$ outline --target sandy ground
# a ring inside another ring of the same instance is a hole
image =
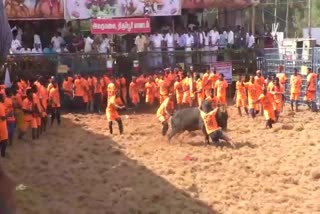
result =
[[[296,114],[290,112],[286,109],[280,122],[270,130],[265,130],[263,118],[259,117],[254,121],[250,118],[238,116],[234,107],[230,107],[229,134],[237,142],[237,150],[226,147],[222,149],[214,146],[203,147],[203,138],[200,133],[185,133],[174,138],[171,146],[160,135],[160,126],[154,114],[122,115],[125,126],[125,135],[119,137],[117,126],[115,136],[109,136],[105,117],[97,115],[64,115],[62,127],[51,127],[41,140],[18,142],[9,150],[10,158],[3,163],[18,184],[23,184],[28,188],[23,191],[17,191],[18,205],[18,213],[43,214],[87,214],[113,213],[118,214],[143,213],[185,213],[246,213],[282,213],[320,213],[320,162],[319,115],[305,110]],[[186,156],[192,157],[187,161]]]

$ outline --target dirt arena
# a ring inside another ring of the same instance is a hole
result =
[[[154,213],[166,214],[211,213],[243,214],[256,213],[291,213],[320,213],[320,153],[319,124],[320,114],[312,113],[305,110],[296,114],[285,110],[279,123],[270,130],[265,130],[262,116],[253,121],[251,118],[237,116],[235,107],[229,107],[230,116],[228,133],[237,143],[237,149],[225,147],[223,149],[212,146],[204,147],[201,133],[186,133],[174,138],[170,146],[160,134],[161,125],[157,121],[155,114],[122,115],[125,131],[124,136],[119,136],[117,126],[115,128],[115,135],[111,137],[108,133],[105,116],[64,114],[62,126],[52,128],[38,141],[21,141],[9,149],[10,159],[4,161],[4,166],[15,179],[16,183],[26,185],[26,190],[17,191],[18,213],[43,214],[100,214],[113,213],[117,214]]]

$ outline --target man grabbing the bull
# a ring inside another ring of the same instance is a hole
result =
[[[174,109],[174,98],[173,94],[169,94],[169,96],[164,100],[160,106],[157,111],[157,117],[162,124],[163,128],[162,129],[162,135],[165,136],[169,128],[169,126],[168,122],[172,113]]]
[[[210,102],[206,101],[205,100],[202,106],[202,109],[200,109],[200,113],[201,117],[203,120],[207,134],[210,137],[214,144],[219,145],[219,140],[221,139],[225,141],[231,145],[235,148],[235,146],[232,140],[222,132],[221,127],[219,127],[216,117],[219,107],[216,108],[212,110]]]

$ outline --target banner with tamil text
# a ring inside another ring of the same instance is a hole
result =
[[[4,2],[5,9],[9,19],[13,20],[24,19],[22,20],[31,19],[63,19],[64,17],[64,1],[62,0],[3,0]]]
[[[94,34],[120,34],[139,33],[148,33],[151,31],[150,22],[150,18],[125,18],[121,19],[91,19],[91,33]]]
[[[65,3],[65,20],[79,19],[100,18],[110,18],[151,16],[166,16],[181,15],[181,0],[66,0]]]

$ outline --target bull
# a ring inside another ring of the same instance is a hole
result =
[[[196,108],[188,108],[176,111],[173,115],[171,119],[171,130],[168,136],[169,143],[171,141],[172,137],[185,131],[189,131],[190,132],[192,131],[201,130],[205,137],[205,144],[209,144],[209,137],[206,131],[203,119],[201,117],[199,108],[195,107]],[[226,130],[227,126],[228,114],[224,106],[219,106],[218,111],[216,115],[216,119],[219,126],[224,130]],[[202,105],[201,108],[203,111],[207,113],[213,110],[210,105],[208,105],[209,102],[205,100]]]

